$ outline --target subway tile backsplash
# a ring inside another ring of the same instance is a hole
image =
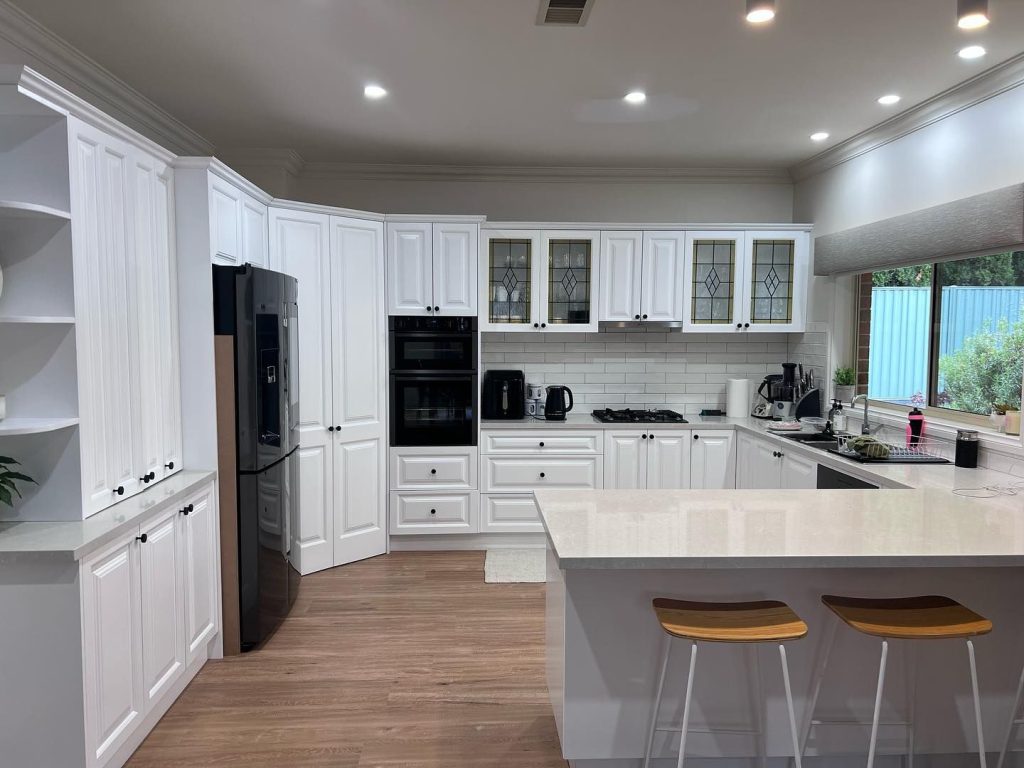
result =
[[[827,328],[809,327],[807,334],[757,334],[738,339],[729,334],[684,334],[677,330],[653,329],[621,331],[617,329],[595,333],[482,333],[481,364],[482,369],[523,369],[529,383],[562,384],[571,387],[579,410],[610,408],[668,408],[694,415],[706,408],[724,409],[727,378],[751,378],[751,393],[766,373],[781,372],[780,363],[790,360],[815,368],[820,376],[827,375]]]

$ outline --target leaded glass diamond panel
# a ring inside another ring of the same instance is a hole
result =
[[[753,255],[751,293],[751,322],[761,324],[783,324],[793,322],[793,276],[795,252],[795,243],[791,240],[754,240]]]
[[[489,242],[489,319],[491,323],[525,324],[531,321],[530,303],[531,242],[527,240],[505,239],[494,239]]]
[[[591,305],[592,258],[590,240],[551,240],[549,248],[548,301],[547,323],[552,324],[586,324],[590,323]]]
[[[735,240],[696,240],[692,255],[693,263],[691,322],[695,324],[728,324],[733,322],[733,299],[735,283]]]

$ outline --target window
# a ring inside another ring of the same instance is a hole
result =
[[[869,398],[907,406],[929,407],[985,416],[998,406],[1020,407],[1024,358],[1024,250],[966,259],[890,269],[862,275],[858,348],[858,386]]]

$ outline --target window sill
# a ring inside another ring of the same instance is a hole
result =
[[[952,441],[956,439],[957,430],[967,429],[977,431],[982,448],[1017,457],[1024,457],[1024,439],[1019,435],[1008,435],[993,429],[967,422],[942,419],[926,414],[926,433],[935,438]],[[883,424],[888,427],[906,428],[908,410],[889,409],[869,406],[869,417],[872,422]],[[862,408],[849,413],[859,425],[862,420]]]

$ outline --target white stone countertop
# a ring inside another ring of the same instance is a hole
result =
[[[127,530],[143,522],[158,510],[184,499],[215,478],[216,472],[183,470],[130,498],[81,521],[65,522],[0,522],[0,563],[30,560],[70,561],[78,560],[120,536]]]
[[[656,490],[538,491],[534,493],[552,551],[562,569],[636,569],[934,567],[1024,566],[1024,496],[971,499],[933,488],[894,490],[720,490]]]

